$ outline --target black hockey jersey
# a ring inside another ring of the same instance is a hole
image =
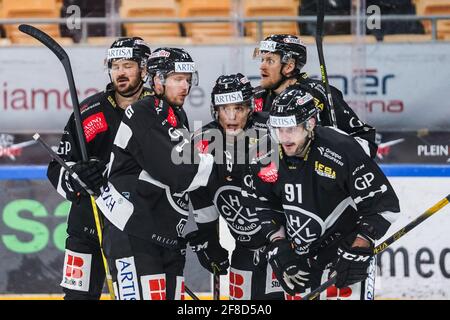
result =
[[[317,126],[314,130],[314,138],[304,158],[286,157],[278,145],[279,164],[272,162],[267,166],[251,166],[253,187],[247,191],[245,205],[250,206],[255,199],[264,200],[269,203],[280,203],[286,218],[286,236],[294,242],[296,253],[316,256],[319,251],[319,260],[325,264],[332,261],[335,257],[337,246],[345,237],[354,232],[364,234],[373,239],[379,239],[384,235],[399,212],[399,204],[398,199],[388,180],[374,161],[367,156],[359,144],[351,137],[330,127]]]
[[[374,128],[367,124],[361,121],[353,110],[345,101],[341,92],[333,86],[330,86],[336,118],[338,128],[355,138],[360,139],[360,143],[365,146],[367,155],[369,153],[373,159],[375,157],[378,147],[375,141],[375,136],[376,132]],[[322,126],[333,126],[325,106],[328,105],[325,89],[321,81],[309,78],[306,73],[301,73],[297,81],[293,86],[298,86],[310,93],[321,102],[319,105],[324,112],[320,112],[320,122]],[[276,96],[272,91],[263,89],[258,86],[255,93],[255,111],[263,111],[270,112],[272,103]]]
[[[80,107],[82,125],[84,132],[87,152],[90,157],[94,156],[108,163],[114,138],[124,112],[124,110],[118,106],[115,100],[115,92],[109,84],[105,91],[94,94],[81,102]],[[86,197],[81,197],[77,203],[72,203],[68,219],[68,232],[87,232],[93,235],[96,233],[95,226],[90,199]],[[57,153],[69,166],[74,164],[82,159],[80,147],[78,141],[74,117],[73,112],[65,127]],[[57,191],[65,198],[67,198],[62,184],[65,170],[54,160],[49,163],[47,174],[48,178]],[[153,91],[145,87],[139,99],[141,99],[146,96],[153,95]]]
[[[243,140],[247,137],[246,142],[240,145],[236,140],[226,143],[226,137],[217,121],[213,121],[194,134],[194,142],[200,151],[213,154],[215,158],[214,168],[207,186],[199,188],[190,193],[190,197],[195,220],[198,226],[218,220],[219,214],[224,218],[234,239],[242,246],[255,248],[255,243],[262,242],[253,238],[261,229],[259,222],[261,218],[268,218],[267,211],[265,217],[255,212],[251,212],[249,208],[243,206],[241,197],[242,185],[251,186],[251,177],[248,172],[249,156],[248,149],[253,147],[258,143],[259,139],[267,134],[266,124],[268,116],[266,112],[258,112],[250,119],[246,127],[246,135],[239,138]],[[211,141],[217,138],[221,141]]]
[[[189,200],[187,192],[206,184],[212,169],[213,160],[211,155],[198,155],[193,163],[183,161],[183,155],[190,147],[190,135],[188,131],[186,114],[182,108],[173,107],[156,97],[152,96],[137,102],[126,109],[125,114],[117,132],[111,156],[108,188],[101,195],[97,200],[97,204],[102,210],[106,218],[119,229],[140,238],[149,240],[166,247],[176,247],[181,236],[188,217],[189,210],[188,206]]]

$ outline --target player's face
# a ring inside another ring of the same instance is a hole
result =
[[[192,73],[172,73],[167,76],[165,83],[165,97],[169,104],[177,106],[182,106],[184,103],[186,98],[189,93],[190,88],[192,80]]]
[[[112,80],[115,90],[121,94],[125,95],[133,92],[140,85],[141,79],[141,71],[137,62],[130,60],[118,60],[112,62],[111,71],[111,76]]]
[[[218,107],[218,119],[221,126],[225,131],[226,135],[235,136],[239,134],[244,128],[247,121],[249,115],[250,109],[249,107],[243,104],[226,104]]]
[[[281,128],[276,128],[275,131],[278,139],[284,151],[287,156],[295,156],[297,153],[297,151],[302,149],[306,142],[308,134],[307,130],[305,129],[303,125],[298,125],[300,126]]]
[[[261,54],[260,72],[261,78],[260,84],[263,89],[271,89],[275,84],[281,80],[281,76],[280,71],[282,67],[280,55],[273,53],[268,52]]]

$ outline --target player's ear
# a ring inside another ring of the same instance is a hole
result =
[[[283,64],[282,69],[283,74],[286,76],[287,76],[294,71],[296,66],[295,59],[291,58],[292,59],[289,59],[287,63]]]
[[[315,127],[316,123],[316,119],[314,117],[309,119],[308,120],[306,124],[306,129],[309,131],[313,129]]]

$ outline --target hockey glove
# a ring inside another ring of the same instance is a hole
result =
[[[202,232],[198,230],[188,233],[185,237],[186,241],[187,240],[192,251],[196,253],[199,261],[202,266],[210,272],[214,274],[225,275],[227,274],[227,269],[229,268],[228,251],[223,248],[220,244],[217,236],[207,232]]]
[[[311,269],[307,258],[304,258],[296,254],[290,241],[286,239],[278,240],[270,244],[268,248],[267,258],[272,268],[275,275],[285,292],[291,295],[304,292],[306,288],[310,288],[310,275]]]
[[[101,187],[107,185],[107,178],[103,174],[106,170],[106,166],[104,162],[96,158],[91,158],[87,161],[79,161],[71,167],[72,169],[84,183],[96,196],[100,195],[100,191]],[[80,196],[89,196],[89,193],[70,175],[68,171],[66,171],[64,177],[64,182],[63,187],[65,185],[66,196],[68,200],[73,201],[77,201]]]
[[[338,257],[334,263],[333,269],[337,272],[336,285],[337,288],[343,288],[362,281],[368,277],[368,269],[371,259],[374,254],[374,247],[373,243],[368,247],[352,247],[353,240],[344,240],[337,250]],[[349,239],[355,238],[353,237]]]
[[[283,238],[285,237],[284,227],[281,226],[273,220],[267,220],[269,219],[260,221],[261,229],[256,233],[250,236],[250,240],[246,243],[242,242],[241,244],[245,246],[250,249],[255,250],[270,244],[270,242],[280,237]]]

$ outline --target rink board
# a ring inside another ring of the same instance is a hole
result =
[[[3,191],[0,197],[0,210],[2,217],[0,224],[0,292],[4,294],[60,294],[59,284],[63,255],[65,221],[68,208],[67,203],[62,201],[45,179],[45,167],[12,167],[1,166],[0,171],[0,184]],[[450,204],[416,228],[383,253],[379,259],[380,275],[376,280],[377,298],[450,299]],[[450,165],[411,166],[405,165],[382,165],[399,197],[402,214],[387,233],[390,234],[407,224],[448,194],[450,189]],[[207,292],[209,287],[209,277],[202,276],[190,283],[188,279],[203,271],[197,262],[188,257],[189,270],[186,275],[188,285],[196,292]],[[229,249],[233,248],[233,243],[225,225],[221,231],[223,245]],[[222,277],[222,295],[227,297],[228,291],[226,277]],[[16,298],[25,297],[31,299],[43,296],[14,296],[7,297]],[[45,298],[60,298],[56,295]]]

